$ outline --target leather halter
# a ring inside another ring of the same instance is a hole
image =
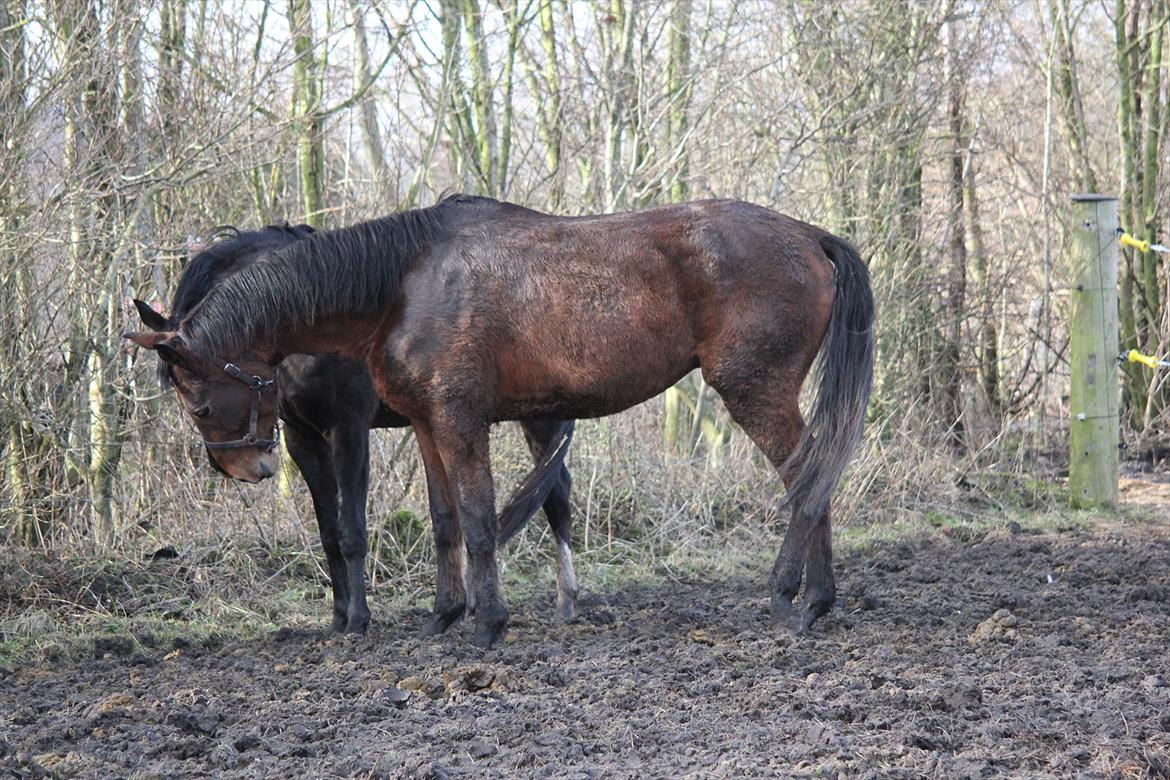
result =
[[[275,378],[265,380],[258,376],[246,373],[233,363],[227,362],[223,368],[224,372],[231,377],[247,384],[252,390],[252,396],[248,432],[241,438],[229,441],[215,442],[203,438],[204,445],[211,450],[236,449],[254,447],[270,452],[279,443],[280,431],[279,416],[269,438],[258,438],[256,432],[261,396],[264,389],[275,384]]]

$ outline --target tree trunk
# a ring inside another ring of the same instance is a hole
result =
[[[998,340],[996,329],[995,298],[995,287],[991,278],[980,212],[977,184],[977,169],[973,160],[968,160],[965,187],[965,199],[967,232],[970,237],[970,263],[973,280],[979,297],[978,304],[977,375],[989,416],[997,420],[1002,412],[999,369]]]
[[[315,227],[323,227],[325,220],[324,189],[325,185],[323,119],[321,112],[321,64],[315,52],[311,11],[309,0],[289,0],[288,14],[294,49],[292,117],[296,125],[297,143],[297,156],[301,194],[306,222]]]
[[[55,8],[60,62],[76,65],[84,63],[88,77],[66,114],[64,159],[71,176],[86,188],[74,190],[68,209],[70,229],[69,258],[73,274],[69,281],[70,294],[76,296],[66,368],[66,386],[88,388],[80,400],[85,409],[74,417],[68,463],[88,488],[90,528],[102,543],[113,543],[118,531],[113,511],[114,482],[127,434],[130,409],[125,391],[129,375],[122,370],[119,328],[122,323],[120,304],[129,278],[118,266],[117,242],[127,229],[122,223],[130,209],[125,197],[114,192],[115,178],[130,170],[135,162],[126,156],[132,145],[122,143],[123,122],[136,121],[142,111],[133,96],[140,93],[135,66],[138,33],[136,8],[125,8],[105,31],[91,7],[65,2]]]
[[[358,119],[366,155],[369,161],[374,182],[376,203],[397,203],[397,196],[386,160],[383,141],[378,121],[375,96],[370,90],[360,100],[358,106]],[[358,0],[351,0],[350,9],[353,22],[355,54],[353,85],[355,93],[367,87],[371,81],[368,41],[365,24],[365,12]]]
[[[546,166],[550,179],[550,210],[554,213],[559,212],[564,198],[565,180],[561,167],[562,134],[561,92],[552,0],[540,0],[539,17],[541,41],[545,57],[544,77],[546,90],[543,94],[547,97],[542,103],[540,133],[545,149]],[[533,94],[542,94],[539,90],[533,88]]]
[[[951,144],[949,156],[947,233],[950,265],[947,275],[947,296],[945,305],[947,317],[943,348],[941,372],[943,387],[943,407],[944,421],[956,446],[962,446],[964,439],[963,430],[962,375],[961,369],[962,341],[962,326],[965,310],[966,274],[967,258],[964,213],[964,171],[967,148],[965,137],[964,102],[965,81],[958,58],[960,50],[957,22],[952,20],[948,24],[947,66],[948,72],[948,104],[947,113]]]
[[[667,45],[668,52],[667,79],[663,96],[667,105],[667,119],[663,146],[666,154],[679,161],[671,175],[669,187],[670,202],[683,202],[687,195],[687,150],[686,141],[691,78],[690,69],[690,24],[691,0],[675,0],[670,10]],[[665,410],[664,434],[668,450],[688,455],[692,453],[697,442],[694,437],[701,422],[703,394],[706,388],[702,378],[693,373],[666,390],[664,398]]]
[[[440,21],[442,45],[442,96],[449,107],[447,128],[453,177],[462,182],[461,190],[478,191],[479,178],[472,173],[477,161],[473,151],[475,130],[473,125],[471,108],[467,102],[467,92],[461,76],[461,8],[457,0],[443,0],[440,6]]]
[[[521,9],[517,0],[502,0],[501,7],[506,9],[505,14],[507,34],[507,41],[502,74],[503,100],[503,117],[500,129],[497,197],[506,198],[509,192],[514,110],[513,99],[515,75],[515,62],[522,34],[524,21],[528,16],[531,5],[531,0]]]
[[[0,6],[0,115],[6,119],[0,125],[0,219],[0,255],[4,260],[3,270],[12,282],[0,286],[0,304],[6,313],[28,310],[27,290],[28,270],[7,237],[17,235],[28,209],[25,181],[25,161],[17,140],[25,129],[26,80],[23,18],[25,11],[23,2],[2,2]],[[31,473],[35,468],[34,456],[28,451],[38,438],[22,418],[27,416],[25,410],[16,408],[25,385],[26,367],[25,346],[21,338],[6,327],[0,343],[0,381],[13,390],[11,399],[0,409],[5,419],[5,444],[3,448],[6,505],[0,526],[12,527],[14,538],[27,544],[43,542],[42,525],[37,498],[43,491]]]
[[[1083,192],[1092,193],[1097,191],[1097,177],[1092,165],[1088,148],[1088,134],[1076,57],[1072,41],[1073,29],[1068,0],[1049,0],[1049,14],[1056,40],[1057,66],[1057,77],[1054,82],[1069,149],[1069,159],[1074,178]]]
[[[494,91],[489,68],[482,24],[482,10],[477,0],[461,0],[464,38],[471,79],[469,94],[475,131],[472,139],[480,191],[492,197],[498,195],[499,177],[499,146],[494,107]]]
[[[693,85],[690,61],[690,23],[692,0],[675,0],[671,10],[668,32],[668,47],[669,55],[666,96],[668,102],[665,147],[666,153],[674,163],[669,188],[671,202],[678,203],[686,200],[689,192],[689,162],[688,145],[689,119],[688,114]]]
[[[164,141],[174,142],[179,140],[178,132],[182,125],[181,101],[185,55],[187,0],[163,0],[160,4],[160,23],[158,53],[158,77],[157,100]]]
[[[621,176],[623,169],[623,140],[629,121],[631,84],[633,72],[633,35],[636,7],[621,0],[609,0],[609,9],[598,14],[599,36],[604,52],[603,70],[606,107],[606,119],[604,129],[603,186],[606,211],[615,211],[626,203],[626,183]]]
[[[1164,0],[1130,3],[1125,0],[1117,0],[1114,20],[1116,59],[1119,85],[1118,120],[1122,175],[1119,206],[1121,226],[1140,239],[1155,240],[1159,222],[1157,185],[1163,167],[1162,150],[1167,97],[1164,88],[1164,41],[1170,4]],[[1137,349],[1160,356],[1166,343],[1164,300],[1160,282],[1165,276],[1162,254],[1123,249],[1123,265],[1120,275],[1120,328],[1123,349]],[[1152,394],[1149,374],[1131,363],[1124,366],[1125,380],[1124,394],[1127,417],[1133,428],[1143,435],[1160,427],[1155,424],[1170,406],[1170,389],[1163,384]]]

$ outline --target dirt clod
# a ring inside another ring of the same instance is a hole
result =
[[[381,696],[384,701],[396,707],[405,707],[411,696],[411,692],[397,687],[391,687],[384,690]]]
[[[397,687],[404,690],[409,691],[426,692],[430,686],[428,682],[420,677],[412,675],[403,679],[399,682]]]
[[[90,729],[95,728],[105,721],[129,717],[133,710],[134,698],[129,692],[115,692],[103,698],[88,708],[83,717]]]
[[[471,758],[478,760],[484,759],[496,754],[498,750],[497,746],[489,742],[481,740],[474,740],[468,746],[467,751]]]
[[[188,733],[212,736],[216,733],[220,719],[216,714],[202,714],[190,711],[171,711],[166,717],[166,723]]]
[[[1017,627],[1019,623],[1019,619],[1007,609],[999,609],[987,619],[980,623],[970,637],[970,643],[975,644],[991,641],[1015,641],[1018,637]]]
[[[504,693],[518,689],[518,680],[511,671],[505,668],[496,668],[480,665],[469,665],[456,668],[444,673],[444,688],[448,696],[461,691],[478,692],[489,690]]]

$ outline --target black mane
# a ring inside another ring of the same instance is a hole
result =
[[[239,270],[244,265],[240,262],[262,252],[279,250],[290,243],[308,237],[316,232],[310,225],[292,226],[285,223],[271,225],[252,231],[243,231],[230,227],[219,232],[228,234],[195,255],[185,266],[179,280],[170,308],[170,317],[175,324],[182,321],[222,278]]]
[[[226,276],[236,272],[246,265],[247,261],[262,253],[282,248],[290,243],[306,238],[316,232],[310,225],[293,226],[283,223],[271,225],[252,231],[242,231],[230,226],[217,230],[218,239],[190,259],[183,268],[171,305],[169,319],[173,328],[177,329],[180,322],[205,298],[212,288]],[[158,377],[163,388],[169,387],[171,380],[171,366],[160,358],[158,362]]]
[[[313,232],[305,238],[268,251],[247,267],[211,285],[200,303],[184,314],[181,330],[209,354],[227,358],[251,344],[281,332],[309,324],[317,318],[343,312],[364,313],[383,305],[397,292],[406,265],[442,233],[460,196],[449,197],[431,207],[408,211],[330,231]]]

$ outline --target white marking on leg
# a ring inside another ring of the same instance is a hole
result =
[[[464,588],[465,596],[466,610],[469,615],[475,611],[475,592],[471,578],[469,558],[465,544],[459,544],[458,548],[460,573]]]
[[[567,622],[575,619],[575,604],[578,593],[578,584],[573,566],[571,549],[566,541],[560,540],[558,547],[558,615]]]

